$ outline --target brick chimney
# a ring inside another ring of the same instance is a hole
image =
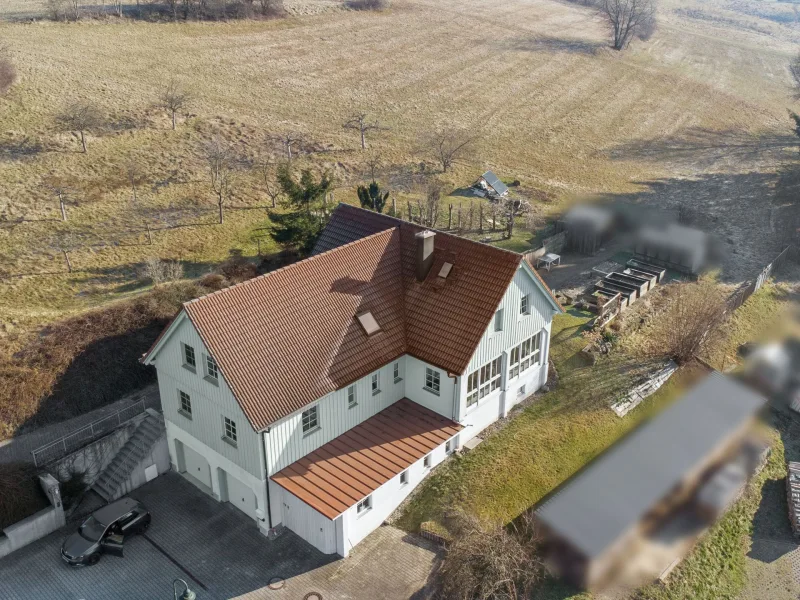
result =
[[[417,279],[422,282],[427,276],[433,264],[434,246],[434,240],[435,232],[426,230],[415,234],[417,254]]]

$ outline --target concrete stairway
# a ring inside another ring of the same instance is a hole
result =
[[[98,478],[92,488],[96,492],[106,501],[110,502],[120,497],[125,491],[120,489],[128,479],[134,469],[150,452],[154,444],[162,435],[165,429],[163,416],[148,413],[145,418],[141,421],[129,439]]]

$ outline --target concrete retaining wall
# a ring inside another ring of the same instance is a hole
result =
[[[50,474],[39,475],[41,486],[51,503],[50,507],[42,510],[8,527],[3,530],[4,536],[0,537],[0,558],[43,537],[64,526],[66,521],[60,495],[59,482]]]

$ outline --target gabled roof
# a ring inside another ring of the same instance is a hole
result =
[[[463,426],[407,399],[402,399],[272,476],[272,480],[329,519],[334,519],[341,514],[462,430]]]
[[[704,464],[713,453],[754,416],[765,403],[765,399],[742,384],[715,371],[665,410],[597,459],[536,510],[537,517],[587,557],[597,557],[623,535],[690,473]]]
[[[508,192],[508,188],[499,178],[493,171],[489,170],[482,175],[482,177],[491,188],[494,189],[497,194],[501,196]]]
[[[311,258],[186,303],[183,309],[216,360],[223,376],[256,431],[300,409],[316,399],[345,386],[406,353],[451,373],[463,373],[523,259],[518,254],[441,232],[436,233],[433,264],[424,282],[416,279],[416,235],[423,227],[341,203],[335,210]],[[357,316],[372,313],[379,330],[368,336]],[[151,362],[167,336],[162,336],[144,358]],[[437,277],[445,261],[454,265],[446,278]]]

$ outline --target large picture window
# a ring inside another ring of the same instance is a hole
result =
[[[478,402],[479,400],[500,387],[501,381],[501,357],[498,357],[472,373],[468,377],[467,402],[468,407]]]
[[[512,349],[510,353],[510,369],[509,378],[513,379],[526,371],[533,366],[539,364],[541,348],[540,350],[541,331]]]

